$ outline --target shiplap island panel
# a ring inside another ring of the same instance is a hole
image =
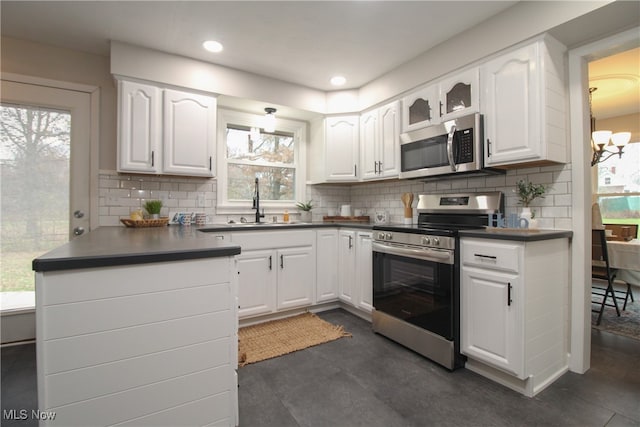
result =
[[[33,261],[36,272],[37,369],[39,410],[54,415],[40,425],[155,425],[159,422],[177,425],[237,425],[237,268],[234,255],[239,254],[240,247],[222,243],[213,237],[193,230],[174,227],[154,229],[125,229],[113,227],[99,229]],[[103,265],[92,267],[99,257]],[[82,268],[81,259],[85,259],[89,267]],[[103,243],[97,247],[91,247],[98,241]]]

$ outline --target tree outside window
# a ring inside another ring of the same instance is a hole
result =
[[[227,154],[227,194],[229,200],[245,201],[252,200],[254,189],[254,181],[256,177],[260,179],[260,194],[261,200],[282,201],[295,201],[295,151],[294,136],[290,134],[266,133],[248,129],[244,129],[240,126],[228,125],[226,134]]]
[[[34,285],[31,260],[69,240],[69,180],[71,115],[67,112],[32,107],[2,104],[0,108],[0,142],[1,218],[2,288],[2,292],[17,291],[33,291]]]

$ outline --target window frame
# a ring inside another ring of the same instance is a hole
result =
[[[250,214],[252,209],[252,200],[243,201],[229,200],[227,187],[228,179],[228,162],[226,154],[227,145],[226,140],[227,125],[231,125],[251,127],[260,127],[264,115],[223,109],[218,109],[217,165],[217,214]],[[293,134],[294,144],[294,161],[290,167],[295,170],[295,185],[294,189],[296,200],[277,201],[261,200],[260,207],[265,209],[265,213],[282,213],[285,209],[294,210],[297,202],[301,200],[306,200],[306,159],[307,137],[307,126],[305,122],[282,118],[278,117],[276,123],[276,132],[284,132]],[[284,166],[275,163],[273,167]]]
[[[635,192],[631,191],[625,192],[599,192],[599,176],[600,162],[591,168],[591,173],[592,203],[596,203],[600,204],[600,200],[603,198],[612,197],[636,197],[640,196],[640,192]],[[613,219],[612,223],[625,223],[624,220]],[[640,142],[630,142],[627,146],[634,144],[640,144]],[[612,220],[610,217],[609,220]]]

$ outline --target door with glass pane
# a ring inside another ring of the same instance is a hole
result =
[[[4,321],[8,321],[8,312],[34,308],[34,274],[31,268],[31,260],[89,230],[90,197],[90,127],[91,99],[89,93],[2,80],[0,113],[1,245],[2,265],[0,303]],[[4,324],[2,342],[8,341]]]

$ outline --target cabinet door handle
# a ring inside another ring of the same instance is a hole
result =
[[[378,162],[376,161],[374,161],[374,174],[378,174]]]
[[[508,306],[511,306],[512,301],[511,294],[512,286],[510,282],[508,284]]]
[[[154,151],[152,151],[151,154],[151,165],[153,168],[154,164]]]
[[[498,258],[495,256],[486,255],[480,254],[474,254],[475,257],[485,258],[495,260]]]
[[[209,170],[212,171],[212,156],[210,156],[209,161]]]
[[[489,138],[487,138],[487,157],[491,157],[491,142]]]
[[[357,177],[357,165],[354,164],[354,177]]]
[[[349,244],[348,248],[351,249],[353,247],[352,240],[353,240],[352,236],[348,236],[349,240]]]
[[[272,256],[269,256],[269,270],[272,270]]]
[[[440,100],[439,103],[439,114],[441,118],[443,115],[442,110],[443,104]]]
[[[378,173],[381,174],[382,174],[382,161],[379,161],[378,164]]]
[[[280,266],[282,270],[284,267],[284,260],[283,262],[284,258],[283,255],[280,255]]]

